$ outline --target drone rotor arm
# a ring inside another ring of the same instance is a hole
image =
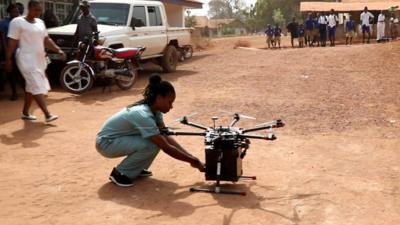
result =
[[[276,136],[272,134],[270,135],[245,135],[241,134],[243,135],[239,135],[242,137],[252,139],[258,139],[267,140],[271,140],[271,141],[276,139]]]
[[[208,130],[209,128],[203,125],[198,124],[190,122],[186,120],[187,121],[181,122],[181,123],[185,125],[186,125],[200,129],[204,130]]]

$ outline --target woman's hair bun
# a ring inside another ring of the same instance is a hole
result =
[[[153,85],[156,84],[160,83],[162,80],[159,74],[156,73],[152,74],[149,78],[149,84]]]

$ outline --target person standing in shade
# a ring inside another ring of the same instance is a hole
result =
[[[337,15],[335,13],[334,9],[331,9],[330,15],[328,17],[328,30],[330,45],[331,47],[335,46],[335,42],[336,28],[338,21],[339,21]]]
[[[362,29],[363,43],[365,43],[365,36],[366,32],[368,34],[368,38],[367,43],[370,43],[370,36],[371,36],[370,32],[371,20],[375,19],[374,18],[373,14],[369,12],[367,7],[365,7],[363,12],[361,13],[360,17]]]
[[[382,9],[378,17],[377,26],[377,42],[381,42],[385,36],[385,14],[384,16],[383,11]]]
[[[276,48],[277,43],[280,50],[281,47],[281,41],[282,31],[279,25],[280,24],[276,24],[274,28],[274,47]]]
[[[299,47],[302,48],[304,47],[305,43],[305,30],[303,24],[300,24],[298,28],[298,35]]]
[[[75,43],[81,42],[92,35],[93,33],[98,31],[97,22],[96,18],[95,17],[90,11],[90,5],[88,1],[85,0],[80,2],[80,9],[82,13],[78,18],[77,21],[77,27],[75,33]],[[98,35],[95,36],[96,40],[98,39]]]
[[[313,34],[314,26],[314,22],[311,12],[310,14],[309,12],[308,17],[305,23],[305,42],[307,46],[307,43],[310,47],[313,46],[314,38]]]
[[[298,38],[298,26],[299,26],[297,22],[295,17],[293,17],[292,22],[289,23],[286,27],[288,31],[289,33],[290,31],[291,37],[291,45],[293,49],[294,47],[294,39]]]
[[[311,46],[314,46],[314,43],[317,43],[318,48],[320,45],[320,35],[319,28],[320,28],[318,20],[320,15],[319,12],[316,16],[315,14],[313,20],[314,25],[313,34],[313,40]]]
[[[8,36],[8,43],[5,66],[7,71],[10,72],[13,66],[12,62],[13,58],[13,54],[18,44],[18,50],[16,54],[16,59],[18,67],[24,78],[26,83],[25,88],[25,99],[21,119],[26,120],[36,120],[37,118],[29,113],[30,107],[34,99],[44,113],[46,122],[50,122],[59,118],[48,111],[47,105],[45,100],[45,96],[50,89],[49,82],[45,74],[45,72],[47,65],[45,47],[61,55],[65,60],[65,54],[48,36],[44,22],[38,18],[42,13],[42,8],[38,0],[30,0],[28,4],[28,15],[19,17],[13,19],[10,24]]]
[[[349,16],[348,20],[347,20],[345,25],[346,39],[346,45],[350,44],[351,45],[352,45],[352,41],[354,36],[355,36],[355,24],[350,15]]]
[[[321,46],[324,47],[326,46],[326,41],[327,29],[327,25],[328,21],[326,16],[324,12],[321,12],[319,19],[318,18],[319,28],[320,38]]]
[[[0,22],[0,33],[2,44],[3,49],[5,54],[7,50],[7,42],[8,38],[7,38],[9,27],[11,20],[19,16],[20,16],[19,10],[17,4],[10,4],[7,8],[6,10],[9,15],[9,17],[1,21]],[[15,63],[15,54],[13,57],[13,68],[11,72],[6,74],[11,86],[11,96],[9,100],[14,101],[18,99],[17,90],[17,83],[22,83],[21,86],[24,86],[21,75]]]
[[[269,49],[270,47],[271,49],[273,42],[273,37],[274,33],[273,29],[269,23],[267,26],[267,30],[266,28],[265,33],[267,37],[266,41]]]

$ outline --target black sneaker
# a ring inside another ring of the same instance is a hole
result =
[[[128,187],[133,186],[133,183],[131,179],[117,170],[118,169],[114,168],[113,169],[109,177],[110,180],[117,185],[123,187]]]
[[[144,168],[138,176],[143,177],[149,177],[153,175],[151,171],[145,169]]]

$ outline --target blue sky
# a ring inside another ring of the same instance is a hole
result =
[[[211,0],[204,0],[202,1],[206,3],[203,4],[203,9],[189,10],[191,11],[191,15],[194,15],[203,16],[207,15],[209,9],[208,4],[208,2]],[[258,0],[244,0],[244,1],[249,7],[252,4],[256,4],[254,3]]]

